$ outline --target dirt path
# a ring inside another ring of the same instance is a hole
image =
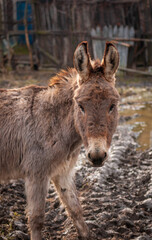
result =
[[[151,176],[152,170],[151,166],[152,162],[152,149],[141,153],[135,151],[136,144],[134,140],[134,135],[127,126],[123,127],[119,126],[114,138],[111,150],[109,161],[101,168],[92,168],[85,158],[84,150],[82,149],[79,159],[76,176],[76,183],[84,213],[85,218],[91,230],[97,236],[93,239],[126,240],[134,239],[143,240],[152,239],[152,181]],[[24,185],[22,181],[18,181],[7,185],[0,185],[0,239],[15,240],[29,239],[27,228],[27,224],[24,211],[26,204],[24,192]],[[43,231],[43,235],[44,239],[51,239],[76,240],[77,236],[76,232],[69,218],[67,218],[64,208],[60,205],[58,197],[54,191],[52,184],[47,197],[45,225]]]

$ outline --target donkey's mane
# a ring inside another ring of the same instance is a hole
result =
[[[57,86],[58,87],[62,87],[68,83],[68,84],[76,80],[77,73],[75,69],[73,68],[69,68],[66,70],[62,70],[53,77],[50,80],[49,87]]]
[[[96,59],[96,60],[91,61],[92,68],[92,72],[95,73],[102,73],[103,75],[103,65],[102,67],[100,59]]]
[[[53,77],[50,80],[49,87],[51,87],[55,86],[59,87],[59,88],[64,86],[68,83],[69,84],[74,83],[76,81],[77,73],[76,69],[74,68],[69,68],[66,70],[62,70]],[[98,59],[96,60],[91,61],[92,69],[90,70],[94,73],[103,73],[103,67],[101,65],[101,61]]]

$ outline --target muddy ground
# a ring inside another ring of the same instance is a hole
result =
[[[136,151],[137,145],[136,140],[137,134],[132,131],[129,125],[124,124],[126,117],[121,117],[117,131],[114,136],[109,159],[102,168],[95,168],[91,167],[85,156],[83,147],[78,161],[76,176],[75,180],[84,214],[85,219],[90,229],[94,234],[94,240],[128,240],[132,239],[144,240],[148,240],[152,239],[152,149],[141,151]],[[21,179],[20,181],[12,181],[11,183],[0,185],[0,240],[29,240],[26,216],[25,217],[26,199],[24,189],[24,183]],[[77,234],[73,226],[71,221],[67,216],[64,208],[60,203],[57,195],[55,192],[51,183],[46,201],[46,209],[45,222],[43,232],[43,237],[45,240],[50,239],[77,240]],[[6,87],[14,87],[15,83],[18,86],[27,84],[27,79],[23,79],[22,83],[18,80],[10,82],[6,79],[6,81],[1,81],[0,84]],[[38,83],[33,78],[32,83]],[[44,76],[44,84],[47,81]],[[43,78],[43,74],[40,78]]]

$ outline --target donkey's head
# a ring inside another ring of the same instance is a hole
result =
[[[77,77],[77,81],[78,87],[75,91],[74,99],[75,101],[74,113],[75,115],[75,125],[77,130],[81,137],[85,147],[88,159],[92,162],[93,166],[102,166],[108,156],[108,150],[110,146],[113,134],[115,131],[117,124],[118,114],[117,107],[119,98],[119,94],[115,88],[115,74],[119,64],[119,55],[117,50],[115,46],[111,43],[107,41],[102,63],[98,60],[92,62],[88,51],[87,42],[81,42],[78,46],[74,54],[74,66],[78,73]]]

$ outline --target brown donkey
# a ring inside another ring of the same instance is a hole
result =
[[[89,238],[89,231],[83,219],[81,207],[76,194],[75,186],[73,180],[73,168],[77,159],[82,143],[84,144],[88,158],[94,167],[102,166],[108,156],[108,152],[113,134],[116,128],[118,115],[117,108],[119,97],[117,90],[115,88],[115,73],[118,67],[119,61],[119,55],[115,46],[111,43],[107,41],[104,56],[102,62],[98,60],[94,61],[91,60],[88,51],[87,42],[82,42],[77,48],[74,54],[74,68],[67,71],[62,71],[56,76],[52,78],[48,87],[31,86],[18,89],[4,90],[0,89],[0,180],[6,180],[20,178],[24,178],[28,205],[28,217],[32,240],[42,240],[41,231],[43,223],[45,208],[45,198],[47,193],[48,183],[51,178],[61,199],[73,221],[79,235],[85,239]]]

